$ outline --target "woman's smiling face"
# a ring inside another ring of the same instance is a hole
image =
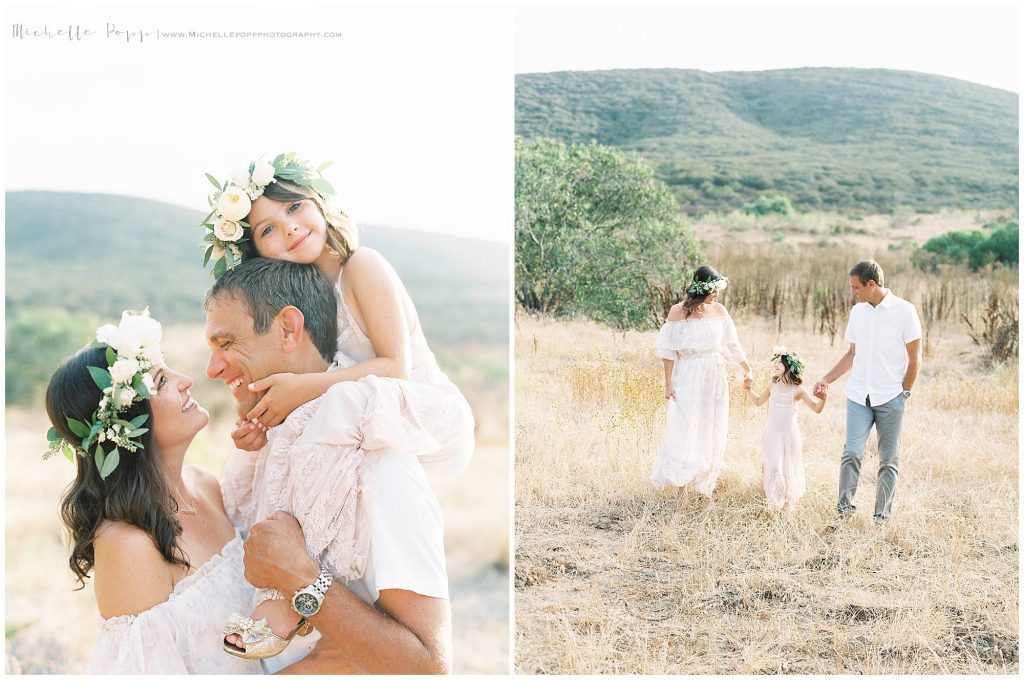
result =
[[[208,424],[210,414],[191,397],[190,390],[193,383],[192,379],[165,366],[157,366],[150,371],[155,391],[148,397],[153,419],[146,425],[152,428],[153,440],[157,451],[170,449],[176,445],[188,444],[200,430]]]
[[[282,260],[305,264],[314,263],[323,253],[326,245],[327,223],[318,206],[310,199],[291,200],[283,202],[261,196],[253,202],[248,218],[253,245],[260,256],[270,259]]]

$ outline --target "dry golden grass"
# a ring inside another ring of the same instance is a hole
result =
[[[9,673],[82,673],[95,638],[96,607],[91,585],[75,592],[57,512],[59,494],[73,478],[73,469],[62,457],[41,461],[48,424],[44,410],[11,409],[6,410],[6,666]],[[453,618],[456,673],[505,673],[508,667],[509,561],[507,388],[476,374],[474,364],[493,363],[496,349],[468,351],[456,373],[477,417],[478,444],[471,467],[456,480],[435,488],[446,518],[446,551]],[[211,424],[196,437],[185,462],[203,465],[219,476],[231,447],[229,433],[234,417],[233,403],[223,385],[202,378],[207,356],[200,327],[165,327],[164,348],[170,365],[196,378],[193,394],[212,414]]]
[[[866,453],[855,519],[833,525],[838,468],[845,433],[844,378],[832,387],[832,398],[820,416],[801,407],[808,491],[793,515],[770,513],[761,493],[759,446],[767,411],[744,401],[736,368],[731,369],[731,409],[726,469],[710,502],[650,486],[650,468],[661,443],[665,417],[661,366],[653,354],[654,332],[616,332],[585,321],[559,321],[522,315],[516,321],[516,668],[519,673],[1016,673],[1018,669],[1018,366],[983,373],[974,368],[977,349],[962,332],[951,328],[933,340],[907,414],[894,516],[882,529],[870,524],[877,460],[874,435]],[[812,379],[829,369],[844,349],[807,329],[777,333],[773,320],[741,317],[736,322],[760,389],[766,384],[769,348],[782,342],[802,354]]]

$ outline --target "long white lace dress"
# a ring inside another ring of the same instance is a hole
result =
[[[106,619],[98,616],[98,636],[86,669],[87,674],[263,674],[261,662],[237,658],[222,651],[223,628],[228,616],[235,611],[247,611],[255,591],[243,578],[242,539],[237,535],[218,554],[176,584],[168,600],[136,615],[119,616]]]
[[[434,388],[435,409],[439,417],[449,421],[450,426],[459,432],[458,436],[447,438],[435,452],[420,457],[421,464],[431,481],[447,481],[455,478],[467,467],[471,459],[475,445],[474,431],[475,425],[471,408],[459,389],[440,368],[435,356],[428,345],[418,320],[410,336],[411,354],[411,367],[410,380],[415,383]],[[337,344],[339,355],[360,362],[376,357],[371,341],[358,325],[345,302],[340,275],[335,287],[338,315],[338,334]]]
[[[779,383],[771,383],[770,388],[768,423],[763,435],[763,464],[764,488],[768,504],[775,509],[787,508],[792,509],[805,492],[806,486],[804,467],[802,457],[802,438],[796,416],[798,403],[795,399],[798,387]]]
[[[669,321],[664,324],[656,338],[656,353],[659,358],[675,361],[671,379],[676,398],[668,401],[668,415],[664,443],[654,462],[651,480],[656,487],[689,487],[710,497],[720,473],[725,468],[724,455],[728,428],[729,402],[726,361],[738,363],[747,360],[731,317],[725,315],[689,320]]]

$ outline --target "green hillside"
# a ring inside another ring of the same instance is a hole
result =
[[[201,268],[202,253],[197,244],[204,233],[197,226],[204,215],[197,211],[140,198],[98,194],[23,191],[6,193],[6,301],[8,318],[30,308],[59,308],[112,319],[123,309],[149,306],[154,316],[165,322],[201,323],[204,319],[201,302],[213,278]],[[380,250],[397,269],[415,302],[432,343],[460,344],[465,343],[508,344],[508,246],[491,242],[366,225],[361,231],[361,243]]]
[[[798,210],[824,209],[851,212],[881,212],[904,206],[927,212],[942,207],[1008,208],[1018,203],[1018,96],[1013,93],[950,78],[909,72],[874,69],[808,68],[776,71],[711,73],[676,69],[541,73],[516,76],[516,132],[524,137],[553,137],[568,142],[596,142],[639,153],[671,187],[686,213],[736,209],[764,193],[784,193]]]

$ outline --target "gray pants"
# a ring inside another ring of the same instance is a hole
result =
[[[853,499],[857,488],[863,454],[872,425],[877,429],[879,445],[879,468],[877,478],[874,520],[878,523],[889,518],[897,480],[901,435],[906,406],[906,397],[901,393],[881,406],[872,406],[868,398],[866,406],[847,399],[847,437],[840,467],[839,497],[837,511],[841,517],[850,516],[855,510]]]

